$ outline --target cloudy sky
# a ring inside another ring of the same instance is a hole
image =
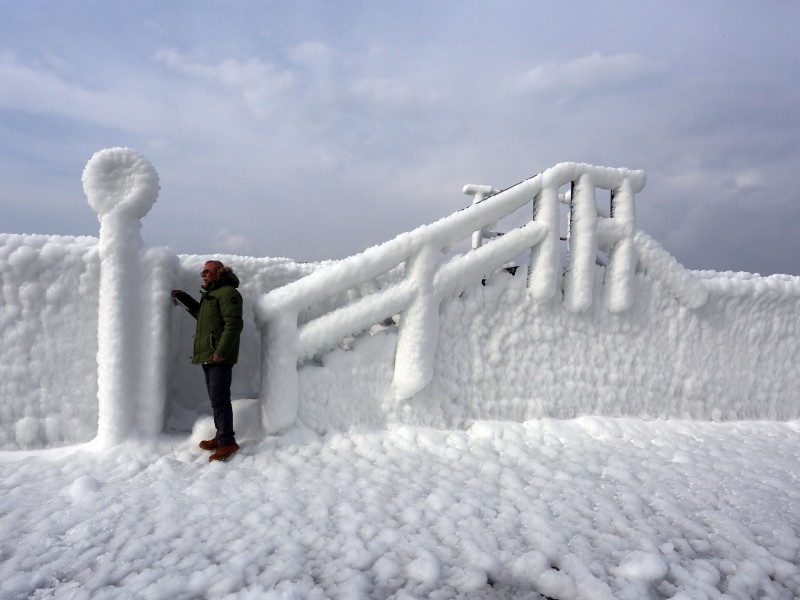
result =
[[[221,252],[311,260],[345,257],[457,210],[470,201],[460,190],[468,182],[504,188],[565,160],[646,170],[649,182],[637,200],[637,223],[689,268],[800,274],[800,44],[797,40],[800,2],[769,0],[646,0],[537,2],[532,0],[295,0],[291,1],[0,0],[0,232],[97,235],[98,223],[83,194],[80,177],[87,160],[99,149],[126,145],[145,155],[160,174],[161,194],[141,230],[146,243],[194,254]]]

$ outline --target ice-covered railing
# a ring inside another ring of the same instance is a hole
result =
[[[536,302],[550,302],[561,290],[559,188],[571,183],[567,270],[563,280],[563,303],[567,310],[580,313],[591,306],[597,248],[605,250],[609,258],[604,284],[604,300],[608,311],[622,312],[633,305],[637,262],[663,281],[679,301],[691,307],[701,306],[708,296],[704,286],[648,237],[635,230],[634,198],[645,184],[645,172],[564,162],[501,192],[487,186],[466,186],[465,192],[477,195],[472,205],[432,224],[421,227],[262,296],[255,310],[262,332],[262,405],[264,425],[268,431],[279,431],[296,421],[299,389],[297,363],[393,315],[401,314],[392,385],[396,399],[408,398],[425,387],[433,377],[433,357],[437,346],[439,307],[443,297],[460,291],[530,248],[531,252],[527,281],[529,293]],[[405,278],[392,286],[298,326],[300,313],[328,298],[379,276],[403,264]],[[473,243],[473,250],[439,265],[442,250],[467,237],[474,236],[530,202],[533,218],[526,224],[482,245]],[[611,191],[610,217],[598,216],[595,189]]]

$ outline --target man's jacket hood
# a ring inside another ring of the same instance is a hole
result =
[[[208,288],[203,290],[205,292],[209,292],[215,289],[228,285],[234,288],[238,288],[240,283],[239,279],[236,274],[231,271],[229,272],[225,272],[218,278],[211,283]]]

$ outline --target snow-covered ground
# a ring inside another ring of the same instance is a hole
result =
[[[573,420],[539,420],[522,423],[478,422],[465,432],[406,427],[332,432],[324,436],[300,429],[267,440],[241,437],[242,451],[226,464],[210,464],[196,445],[208,424],[200,424],[193,435],[169,437],[100,451],[87,446],[33,453],[11,452],[0,454],[0,529],[0,598],[18,598],[237,598],[263,599],[392,598],[626,598],[800,598],[800,433],[798,423],[756,422],[720,423],[586,417]]]

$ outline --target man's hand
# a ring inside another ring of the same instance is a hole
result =
[[[179,301],[185,305],[188,306],[191,301],[191,297],[187,293],[182,290],[172,290],[171,295],[173,300],[173,304],[177,305],[177,301]]]
[[[212,356],[212,360],[216,363],[221,363],[225,361],[226,360],[222,357],[218,355],[215,354]]]

